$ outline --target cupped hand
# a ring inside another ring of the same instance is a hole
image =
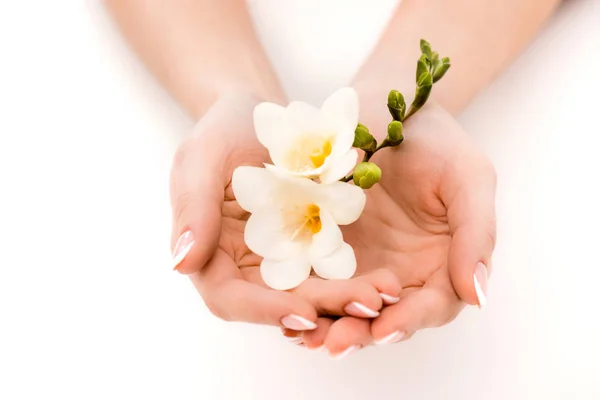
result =
[[[172,243],[174,267],[181,273],[188,274],[210,310],[217,316],[228,321],[240,321],[282,326],[298,331],[315,330],[318,315],[370,318],[377,316],[386,299],[395,299],[401,289],[397,277],[389,270],[371,268],[369,272],[354,279],[341,281],[326,281],[313,276],[291,292],[275,291],[265,286],[259,272],[260,258],[251,252],[244,243],[244,229],[248,215],[236,202],[231,187],[231,179],[234,168],[241,165],[261,166],[269,160],[267,150],[258,143],[254,130],[252,112],[259,99],[249,95],[239,93],[221,98],[208,111],[195,127],[193,134],[182,143],[176,154],[171,175],[171,198],[173,210],[173,228]]]
[[[359,276],[375,269],[385,268],[393,273],[402,284],[399,302],[384,308],[374,321],[349,317],[334,320],[319,318],[317,330],[301,334],[303,342],[312,348],[324,344],[331,354],[347,354],[370,343],[392,343],[407,339],[420,329],[441,326],[453,320],[466,303],[483,307],[486,301],[487,276],[495,240],[495,215],[494,204],[496,179],[494,169],[490,162],[453,118],[438,105],[429,104],[405,122],[404,131],[405,140],[399,147],[382,149],[371,160],[379,165],[383,172],[380,183],[367,191],[367,204],[358,222],[343,228],[344,239],[354,247],[357,256]],[[362,99],[361,122],[370,128],[372,133],[382,140],[391,117],[381,102]]]

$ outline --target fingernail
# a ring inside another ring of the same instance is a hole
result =
[[[400,299],[399,297],[395,297],[384,293],[381,293],[379,294],[385,304],[389,305],[397,303]]]
[[[479,304],[479,308],[482,309],[487,305],[487,299],[486,295],[487,289],[487,269],[485,265],[480,261],[476,266],[475,271],[473,276],[474,284],[475,289]]]
[[[296,330],[314,330],[317,326],[315,323],[303,317],[293,314],[281,318],[282,325],[289,329]]]
[[[396,331],[378,340],[375,340],[374,344],[379,345],[392,344],[400,341],[404,338],[405,334],[404,332],[400,331]]]
[[[173,253],[173,261],[172,259],[173,266],[173,270],[177,270],[178,266],[184,259],[194,244],[194,237],[192,231],[188,230],[181,235],[176,244]]]
[[[360,345],[352,345],[342,352],[337,354],[333,354],[329,353],[329,357],[333,360],[340,360],[357,351],[363,347]]]
[[[307,347],[307,351],[308,350],[312,352],[321,352],[326,347],[323,345],[316,347]]]
[[[303,341],[302,337],[286,337],[287,341],[291,343],[298,344],[303,342]]]
[[[377,318],[380,314],[379,312],[371,309],[360,303],[356,302],[352,302],[344,307],[344,310],[347,314],[355,316],[365,316],[369,318]]]

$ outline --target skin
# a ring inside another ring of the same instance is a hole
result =
[[[453,118],[486,85],[507,66],[536,33],[559,1],[553,0],[498,0],[483,2],[476,0],[404,0],[372,53],[353,81],[361,102],[361,121],[381,138],[390,119],[382,104],[392,87],[410,96],[414,88],[414,68],[419,55],[417,43],[421,37],[427,38],[441,55],[451,57],[453,67],[435,88],[430,103],[405,124],[405,141],[396,149],[386,149],[372,158],[385,171],[379,185],[369,190],[365,213],[356,223],[343,229],[345,239],[356,248],[360,275],[347,281],[324,281],[313,277],[291,292],[276,292],[265,287],[256,271],[260,260],[245,247],[242,234],[247,214],[239,208],[229,186],[233,169],[239,165],[260,165],[269,158],[255,138],[251,115],[253,107],[262,100],[286,104],[280,86],[255,35],[243,0],[175,0],[168,3],[156,0],[106,0],[106,4],[129,43],[159,80],[198,123],[193,132],[181,145],[174,159],[171,182],[173,213],[173,247],[181,234],[190,229],[196,242],[177,270],[189,275],[211,311],[220,318],[281,326],[281,318],[294,313],[317,323],[317,328],[303,333],[283,329],[286,336],[300,336],[308,348],[325,344],[331,354],[339,354],[352,345],[365,345],[396,331],[403,331],[406,339],[420,329],[442,325],[452,320],[465,304],[478,304],[472,279],[476,264],[481,261],[489,268],[494,243],[495,221],[494,214],[495,172],[484,154],[476,148]],[[381,312],[374,320],[346,313],[347,305],[354,300]],[[379,293],[402,298],[394,305],[385,305]]]

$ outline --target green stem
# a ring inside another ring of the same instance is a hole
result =
[[[401,122],[403,122],[418,111],[421,108],[414,107],[411,105],[403,121]]]

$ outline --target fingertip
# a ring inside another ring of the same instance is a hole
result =
[[[398,297],[402,290],[402,286],[398,278],[391,270],[385,268],[381,268],[357,277],[357,279],[364,280],[373,285],[378,291],[379,296],[382,300],[383,304],[388,305],[394,304],[398,302],[400,298]]]
[[[191,230],[187,230],[182,234],[181,234],[174,247],[172,258],[172,262],[173,270],[177,270],[195,243],[193,232]]]
[[[458,228],[453,235],[448,256],[448,265],[451,281],[455,291],[458,295],[465,303],[483,308],[487,303],[487,296],[488,266],[490,265],[492,253],[494,246],[494,236],[487,233],[486,229],[471,225]]]

